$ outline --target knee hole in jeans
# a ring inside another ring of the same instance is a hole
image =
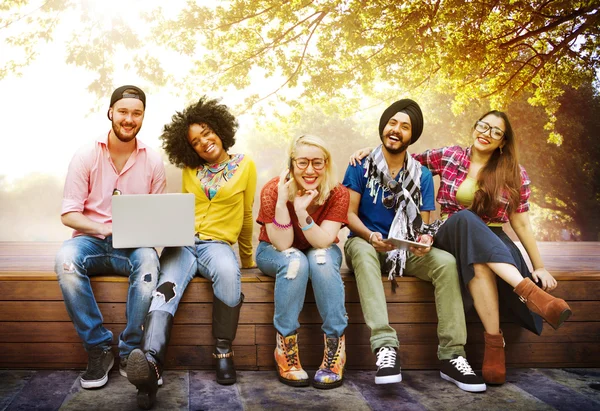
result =
[[[165,304],[172,300],[176,295],[176,284],[171,282],[165,282],[156,289],[153,294],[153,298],[158,299],[163,299]]]
[[[301,252],[297,249],[292,247],[283,251],[286,258],[290,260],[287,265],[287,270],[286,274],[284,278],[287,279],[292,280],[296,278],[300,270],[301,264],[301,260],[300,256]]]

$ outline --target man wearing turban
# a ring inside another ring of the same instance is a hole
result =
[[[381,274],[385,272],[392,284],[392,292],[397,288],[395,277],[405,274],[433,283],[435,291],[435,299],[438,318],[438,357],[441,361],[441,376],[466,391],[477,392],[487,390],[484,381],[473,372],[466,359],[465,346],[467,332],[455,259],[451,254],[431,246],[438,224],[428,224],[430,211],[435,210],[434,189],[432,174],[426,167],[422,166],[408,154],[407,148],[419,139],[423,129],[423,115],[417,103],[408,98],[393,102],[383,113],[379,122],[380,145],[361,161],[347,168],[343,184],[350,189],[349,226],[351,231],[345,246],[346,262],[354,271],[365,321],[371,332],[371,347],[377,358],[376,384],[396,383],[402,380],[398,356],[399,342],[396,331],[389,323],[385,294]],[[424,245],[402,248],[387,240],[392,239],[415,241]]]

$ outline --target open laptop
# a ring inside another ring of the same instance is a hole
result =
[[[140,194],[136,195],[112,195],[112,210],[113,248],[122,248],[155,247],[176,246],[189,246],[194,245],[195,229],[194,200],[194,194]]]

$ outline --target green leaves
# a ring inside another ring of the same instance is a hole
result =
[[[133,63],[138,74],[159,86],[183,86],[182,93],[193,94],[199,88],[212,90],[216,95],[237,90],[241,104],[236,110],[244,112],[298,98],[305,104],[325,105],[333,99],[348,100],[348,112],[362,109],[364,99],[389,101],[400,95],[452,94],[451,108],[457,115],[473,103],[484,100],[499,108],[528,95],[531,104],[547,108],[547,129],[553,142],[563,138],[554,129],[557,100],[565,86],[577,87],[595,76],[600,66],[600,3],[596,0],[505,0],[466,2],[462,0],[409,0],[397,1],[367,0],[232,0],[213,3],[192,1],[172,3],[167,9],[157,1],[138,3],[135,12],[121,13],[123,20],[101,16],[85,6],[97,3],[50,0],[37,7],[28,0],[10,0],[0,5],[0,30],[6,42],[21,53],[0,65],[0,77],[19,70],[35,58],[37,41],[51,41],[59,21],[72,32],[67,45],[67,62],[98,73],[93,91],[104,92],[115,70],[120,70],[123,50],[134,51]],[[168,66],[173,55],[177,62],[175,70]]]

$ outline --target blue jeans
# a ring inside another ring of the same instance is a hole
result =
[[[261,241],[257,247],[256,260],[259,269],[265,274],[275,278],[275,285],[274,298],[275,302],[274,325],[277,331],[284,336],[292,335],[300,326],[298,318],[303,306],[308,282],[310,278],[319,314],[323,321],[322,330],[329,338],[338,338],[343,335],[348,323],[345,307],[344,290],[344,285],[340,275],[340,268],[342,261],[342,255],[338,246],[334,244],[325,249],[310,249],[303,251],[293,248],[283,251],[279,251],[269,243]]]
[[[214,296],[231,308],[239,304],[241,295],[241,272],[234,252],[231,246],[227,243],[219,241],[206,241],[196,238],[194,246],[164,248],[160,258],[161,274],[156,291],[153,295],[150,311],[161,310],[175,315],[180,301],[189,282],[198,274],[212,281]]]
[[[152,248],[138,248],[116,249],[112,248],[112,236],[102,239],[81,234],[64,242],[55,259],[55,269],[68,313],[87,351],[96,346],[107,348],[112,342],[112,332],[103,327],[103,318],[94,296],[90,282],[90,276],[97,275],[115,274],[129,277],[129,286],[126,307],[127,326],[119,337],[119,355],[124,358],[135,348],[139,348],[142,337],[142,325],[150,304],[152,293],[158,281],[159,261],[156,250]]]

